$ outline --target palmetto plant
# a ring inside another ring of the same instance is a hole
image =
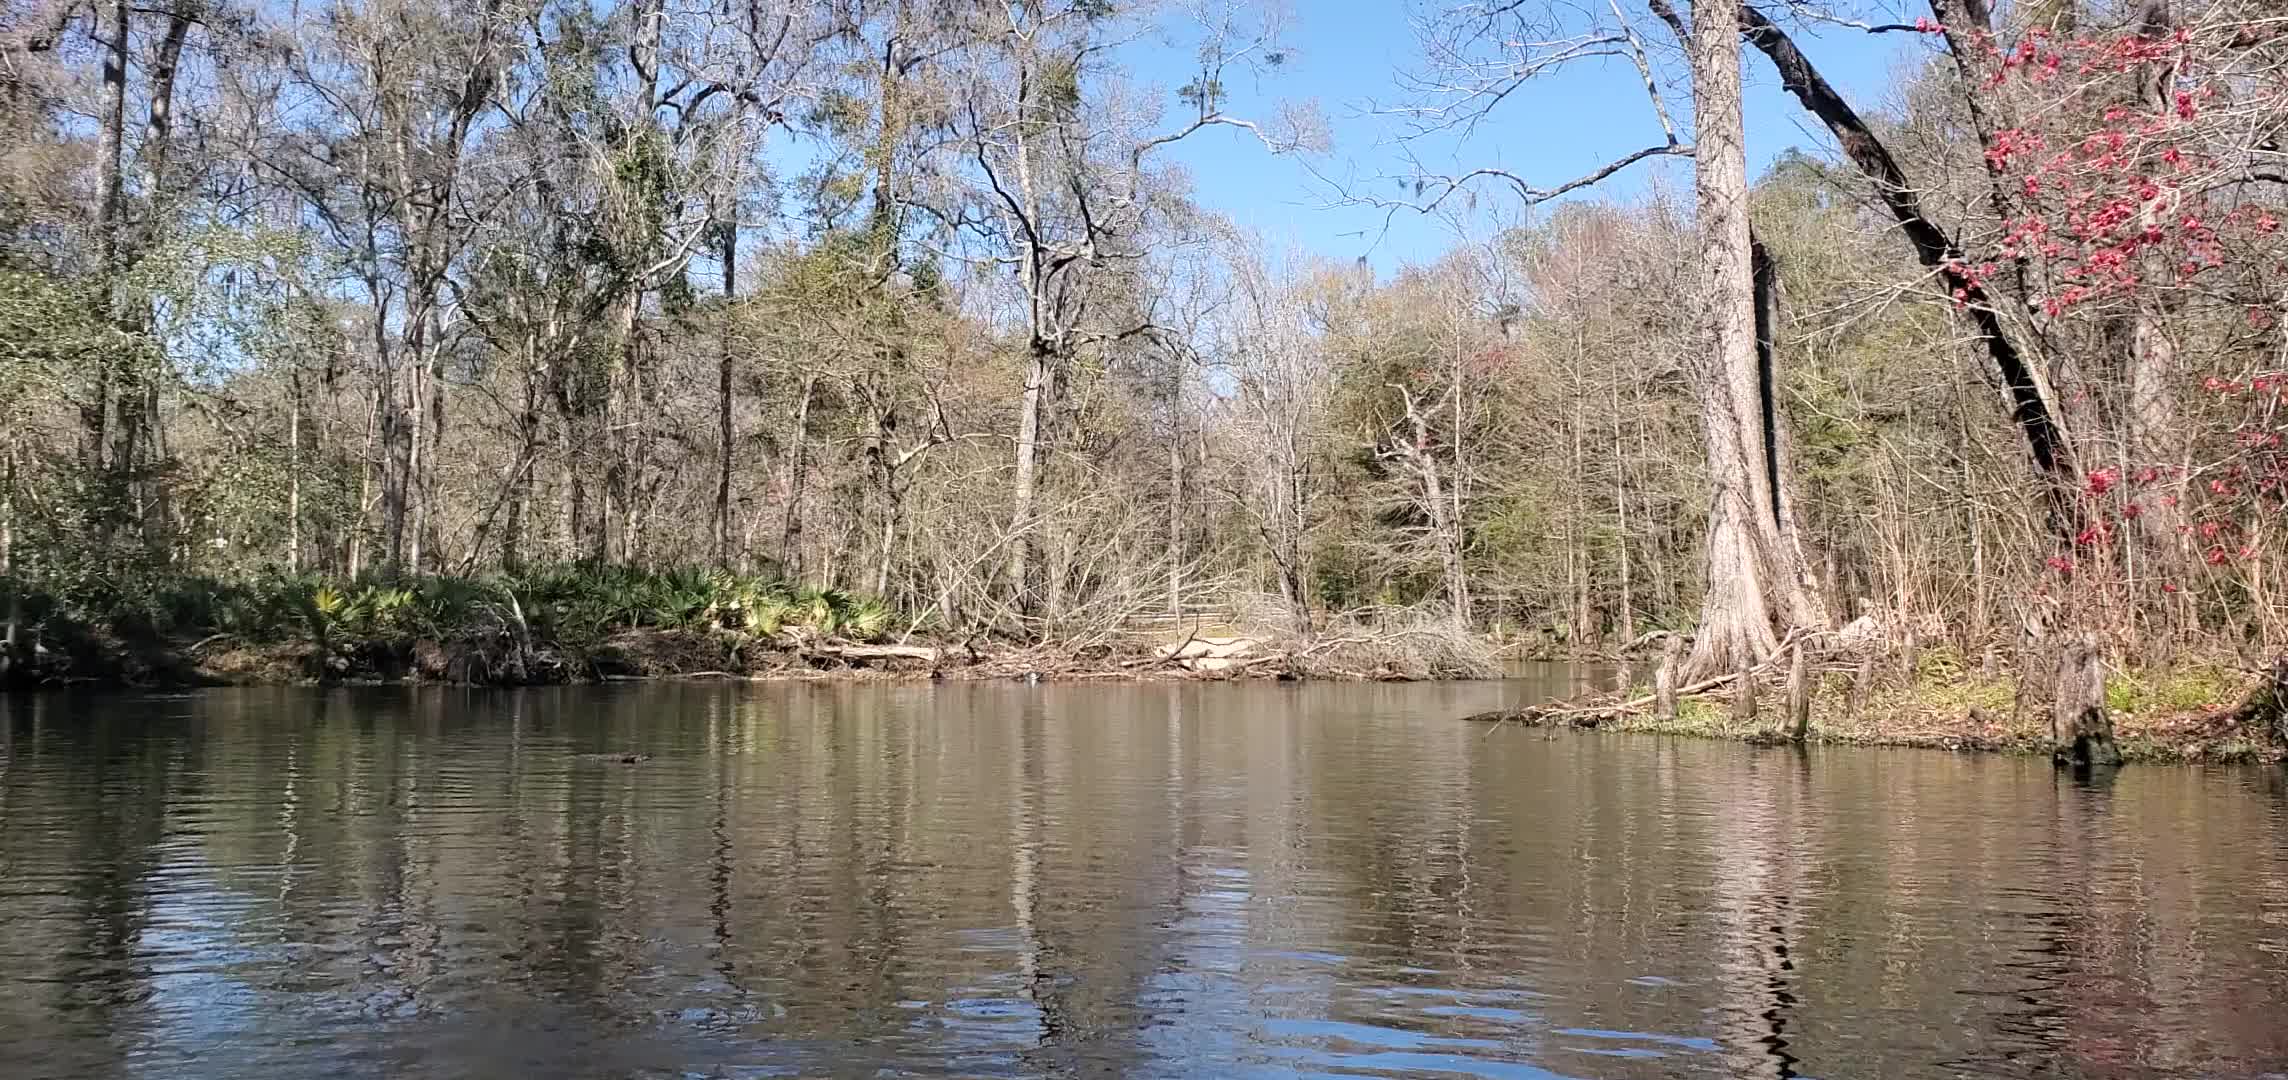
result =
[[[886,605],[872,598],[860,598],[851,603],[844,621],[846,635],[857,639],[871,641],[880,638],[888,629],[894,618],[894,612]]]
[[[797,617],[800,623],[821,636],[835,636],[841,632],[850,603],[849,595],[839,590],[828,588],[810,588],[797,593],[794,600]]]
[[[797,609],[790,597],[783,595],[769,595],[760,598],[748,609],[746,627],[749,632],[758,636],[767,637],[775,636],[797,618]]]
[[[830,588],[795,588],[775,577],[693,569],[660,571],[566,563],[501,577],[330,578],[318,575],[270,574],[239,583],[197,578],[92,585],[65,595],[19,584],[19,618],[45,618],[49,612],[92,611],[97,619],[147,632],[266,640],[309,639],[324,654],[359,640],[405,644],[417,638],[448,639],[513,633],[521,640],[580,646],[628,630],[696,631],[765,641],[787,634],[879,640],[899,622],[895,612],[879,601]]]

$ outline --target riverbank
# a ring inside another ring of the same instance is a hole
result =
[[[2017,674],[1968,671],[1941,659],[1914,674],[1867,688],[1858,702],[1849,677],[1835,672],[1814,681],[1804,742],[1813,744],[1931,749],[2049,756],[2056,749],[2050,726],[2050,702],[2030,688],[2023,691]],[[2162,670],[2116,670],[2106,679],[2106,706],[2124,762],[2162,764],[2288,762],[2288,720],[2277,707],[2258,707],[2267,678],[2223,664],[2193,664]],[[1647,691],[1480,714],[1466,718],[1482,722],[1731,740],[1763,745],[1789,745],[1784,696],[1765,686],[1755,715],[1741,716],[1728,689],[1680,697],[1673,718],[1643,704]]]
[[[902,613],[870,598],[758,577],[695,570],[656,572],[573,564],[508,576],[355,581],[276,575],[232,582],[182,577],[122,586],[73,583],[40,587],[0,579],[0,685],[114,684],[144,686],[417,682],[472,685],[544,685],[658,678],[1159,679],[1282,679],[1413,680],[1488,677],[1499,673],[1491,645],[1440,623],[1329,626],[1309,640],[1197,620],[1154,620],[1029,642],[1027,635],[946,631],[931,615]]]
[[[1157,642],[1127,640],[1075,646],[1023,646],[992,642],[872,643],[797,635],[758,636],[637,627],[577,645],[542,640],[523,645],[510,636],[393,639],[252,641],[225,634],[164,640],[93,637],[76,640],[68,650],[37,648],[0,686],[107,684],[146,687],[413,683],[486,686],[555,685],[662,679],[837,680],[1229,681],[1249,680],[1406,681],[1488,677],[1495,673],[1472,659],[1426,652],[1401,641],[1354,638],[1287,643],[1270,637]]]

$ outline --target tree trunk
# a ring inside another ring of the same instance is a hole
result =
[[[581,559],[590,552],[590,523],[586,457],[577,447],[583,439],[583,429],[587,426],[584,421],[576,427],[568,422],[564,433],[564,510],[561,540],[566,559]]]
[[[1312,636],[1313,630],[1304,539],[1307,526],[1306,501],[1305,449],[1300,443],[1302,436],[1298,419],[1293,416],[1281,442],[1283,456],[1278,515],[1283,557],[1281,561],[1282,591],[1289,608],[1294,631],[1298,636],[1307,639]]]
[[[1012,596],[1020,613],[1034,610],[1037,599],[1031,586],[1033,538],[1039,447],[1045,401],[1053,390],[1054,361],[1045,343],[1036,341],[1031,349],[1026,384],[1021,403],[1015,461],[1009,566]]]
[[[1592,578],[1591,552],[1583,535],[1586,527],[1586,477],[1584,441],[1583,370],[1586,360],[1584,344],[1577,334],[1575,345],[1575,363],[1568,372],[1570,406],[1570,456],[1567,488],[1571,507],[1566,519],[1571,645],[1578,650],[1591,647],[1596,634],[1591,598]]]
[[[715,496],[716,562],[723,568],[731,568],[731,495],[734,447],[733,388],[733,352],[729,330],[731,307],[736,291],[737,224],[734,220],[722,223],[723,323],[719,329],[720,347],[718,362],[718,438],[719,466]]]
[[[1761,413],[1773,517],[1779,543],[1778,555],[1789,577],[1797,622],[1813,625],[1827,621],[1829,597],[1817,573],[1803,523],[1792,431],[1781,410],[1782,378],[1780,374],[1779,336],[1781,321],[1781,296],[1777,262],[1751,231],[1751,268]]]
[[[541,425],[538,377],[538,370],[531,362],[532,341],[527,337],[527,362],[524,396],[518,417],[520,468],[512,478],[501,544],[501,564],[504,571],[513,574],[523,570],[527,522],[531,510],[534,478],[541,449]]]
[[[628,512],[632,495],[629,471],[630,439],[627,428],[640,419],[633,414],[632,401],[639,354],[637,327],[642,295],[633,289],[614,305],[612,332],[618,351],[607,376],[606,399],[603,422],[599,426],[600,446],[605,456],[603,489],[591,554],[598,563],[608,563],[616,556],[614,521]],[[619,536],[619,546],[625,547],[624,529]]]
[[[0,687],[6,687],[9,676],[19,661],[19,640],[22,617],[22,591],[6,580],[14,572],[15,504],[14,494],[18,481],[18,448],[12,440],[0,447],[0,592],[6,593],[6,610],[0,617]]]
[[[102,69],[103,98],[99,152],[101,194],[96,209],[96,225],[103,277],[101,298],[106,319],[116,316],[117,282],[123,248],[122,233],[125,224],[124,133],[131,7],[127,0],[116,0],[113,11],[114,31]],[[83,431],[82,466],[98,478],[108,471],[110,442],[108,432],[114,368],[120,363],[117,357],[108,356],[95,364],[95,384],[87,401],[80,408]]]
[[[901,499],[895,488],[895,476],[885,475],[885,507],[882,528],[880,555],[874,579],[874,594],[886,602],[890,599],[890,585],[901,510]]]
[[[1663,633],[1662,638],[1662,655],[1654,676],[1655,716],[1662,722],[1673,724],[1678,717],[1678,696],[1679,674],[1682,641],[1673,633]]]
[[[16,466],[17,454],[15,445],[11,442],[0,450],[0,577],[5,577],[14,571],[13,556],[15,527],[15,510],[14,493],[17,481]]]
[[[801,581],[803,571],[801,546],[803,527],[802,504],[807,485],[808,461],[808,423],[810,407],[815,388],[816,376],[804,378],[793,418],[793,446],[788,461],[779,552],[780,572],[790,582]]]
[[[398,373],[385,369],[376,389],[383,399],[380,413],[381,497],[383,506],[385,539],[384,568],[392,574],[401,572],[405,563],[407,518],[410,510],[408,484],[412,462],[403,409],[398,399]]]
[[[289,535],[287,549],[287,569],[290,574],[299,574],[302,564],[301,480],[301,435],[303,400],[299,370],[289,373],[290,414],[289,423],[288,471],[289,484],[288,503]]]
[[[406,569],[418,575],[424,566],[425,538],[431,501],[427,477],[431,464],[429,411],[431,403],[427,335],[422,331],[427,317],[424,311],[413,326],[409,349],[413,362],[410,369],[411,389],[409,396],[411,404],[407,478],[411,519]]]
[[[373,408],[367,412],[358,458],[359,482],[358,495],[344,556],[346,575],[353,579],[359,577],[366,564],[365,536],[368,523],[368,511],[373,501],[375,445],[380,433],[382,402],[381,386],[386,386],[386,380],[377,382],[377,390]],[[376,339],[385,337],[377,321]]]
[[[1426,450],[1418,451],[1425,502],[1440,553],[1442,574],[1449,607],[1449,622],[1458,629],[1467,629],[1470,618],[1470,602],[1460,532],[1460,524],[1455,515],[1455,507],[1449,503],[1446,482],[1435,460]]]
[[[2179,548],[2188,476],[2178,460],[2189,443],[2182,430],[2176,393],[2179,377],[2176,346],[2169,332],[2171,302],[2166,291],[2147,289],[2139,291],[2128,337],[2127,371],[2129,386],[2127,450],[2123,482],[2140,482],[2138,527],[2145,540],[2145,552],[2163,565],[2146,568],[2148,577],[2170,574]],[[2178,68],[2172,62],[2142,64],[2135,72],[2138,103],[2150,116],[2169,116]],[[2139,35],[2157,41],[2170,35],[2172,19],[2166,0],[2150,0],[2139,9]],[[2139,226],[2149,230],[2164,227],[2178,199],[2172,188],[2163,197],[2141,202]],[[2142,484],[2142,473],[2152,469],[2154,481]]]
[[[1737,8],[1748,41],[1766,55],[1780,76],[1782,87],[1826,125],[1846,156],[1869,179],[1923,265],[1935,271],[1943,287],[1962,296],[1964,310],[2009,394],[2015,421],[2026,441],[2036,471],[2049,481],[2053,500],[2078,487],[2075,461],[2048,376],[2020,347],[2018,339],[2005,324],[1995,298],[1963,269],[1966,261],[1949,236],[1928,217],[1921,204],[1918,189],[1910,183],[1894,157],[1851,106],[1817,70],[1783,30],[1751,6]],[[2069,537],[2075,532],[2071,513],[2053,514],[2053,527]],[[1931,4],[1941,23],[1952,25],[1946,0]]]
[[[154,432],[160,413],[158,374],[146,350],[131,347],[115,350],[109,391],[115,411],[110,465],[120,480],[114,491],[126,495],[146,556],[163,556],[171,517],[164,491],[154,489],[152,462],[160,456]],[[111,269],[122,274],[151,246],[160,228],[169,184],[173,97],[183,49],[192,23],[190,8],[196,0],[181,0],[169,13],[167,29],[152,60],[143,140],[137,151],[145,209],[141,224],[130,231],[124,219],[112,218],[107,229]],[[136,338],[149,332],[150,312],[146,304],[128,305],[114,288],[108,301],[119,329]],[[127,63],[127,8],[122,7],[118,62]],[[113,173],[106,183],[118,184],[118,162],[107,162]],[[124,191],[117,211],[124,214]]]
[[[1169,418],[1168,464],[1169,468],[1168,532],[1169,562],[1167,576],[1167,600],[1169,613],[1180,617],[1183,611],[1182,588],[1185,559],[1185,478],[1183,453],[1182,378],[1178,360],[1171,359],[1170,387],[1168,396]]]
[[[1616,535],[1618,582],[1618,634],[1623,643],[1634,641],[1637,636],[1634,619],[1634,600],[1632,576],[1626,459],[1621,449],[1620,430],[1620,401],[1617,382],[1611,389],[1610,404],[1615,425],[1614,454],[1614,496],[1617,524]]]
[[[1738,8],[1709,2],[1694,7],[1692,59],[1698,134],[1695,180],[1701,241],[1701,346],[1689,372],[1699,409],[1711,493],[1708,530],[1706,584],[1694,649],[1685,671],[1689,681],[1755,666],[1776,650],[1780,624],[1816,625],[1822,618],[1799,557],[1790,549],[1782,523],[1776,410],[1765,349],[1759,348],[1740,82]]]
[[[1468,479],[1466,462],[1465,355],[1461,312],[1453,310],[1453,348],[1451,352],[1452,407],[1451,470],[1445,477],[1449,506],[1444,534],[1447,542],[1446,570],[1452,621],[1458,630],[1468,631],[1473,621],[1472,601],[1466,565],[1465,495]]]
[[[639,329],[648,282],[626,281],[613,307],[611,330],[617,351],[607,384],[607,404],[601,444],[606,454],[605,479],[593,556],[600,562],[633,562],[636,553],[641,429],[650,419],[639,406],[646,359]],[[664,0],[638,0],[633,6],[635,23],[629,58],[635,74],[633,112],[638,121],[621,137],[632,146],[655,133],[665,16]],[[646,223],[635,225],[645,232],[615,238],[647,260],[653,244],[661,239],[655,228]],[[623,197],[650,198],[650,192],[641,190],[623,191]]]

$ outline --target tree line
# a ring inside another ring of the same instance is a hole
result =
[[[1314,161],[1328,147],[1311,108],[1242,114],[1238,81],[1274,88],[1294,53],[1277,6],[1134,0],[633,0],[9,2],[0,7],[0,415],[0,573],[55,589],[193,575],[472,576],[556,563],[715,568],[864,593],[948,628],[1064,640],[1160,613],[1239,613],[1309,631],[1404,610],[1574,648],[1620,645],[1662,628],[1694,633],[1693,669],[1724,672],[1768,658],[1788,631],[1871,617],[1892,639],[2007,659],[2068,629],[2160,651],[2276,645],[2284,353],[2288,18],[2253,0],[1935,0],[1910,24],[1849,4],[1417,5],[1418,56],[1394,83],[1405,134],[1495,160],[1480,121],[1549,105],[1539,85],[1571,64],[1631,72],[1644,89],[1644,147],[1567,181],[1485,167],[1331,191],[1395,216],[1506,206],[1510,224],[1461,228],[1447,253],[1379,280],[1360,266],[1287,251],[1202,209],[1174,148],[1208,138]],[[1887,102],[1849,100],[1814,63],[1824,34],[1891,34],[1915,43]],[[1811,125],[1831,149],[1791,153],[1751,177],[1747,126]],[[1742,81],[1773,80],[1799,112],[1748,116]]]

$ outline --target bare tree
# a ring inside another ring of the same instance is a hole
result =
[[[1288,620],[1297,633],[1310,634],[1313,625],[1309,534],[1316,523],[1315,504],[1324,492],[1322,426],[1335,386],[1334,374],[1312,320],[1323,320],[1330,293],[1350,287],[1341,272],[1299,273],[1291,259],[1285,266],[1268,261],[1254,250],[1253,238],[1235,235],[1225,248],[1233,302],[1218,318],[1212,354],[1218,373],[1234,386],[1229,405],[1244,419],[1234,427],[1235,457],[1216,466],[1214,483],[1247,515],[1264,546]]]
[[[1138,14],[1116,19],[1105,5],[1076,2],[1007,4],[973,29],[974,41],[956,77],[955,140],[972,184],[958,202],[927,207],[944,227],[959,234],[972,264],[1013,273],[1017,319],[1028,355],[1015,442],[1008,564],[1009,589],[1021,611],[1035,611],[1043,593],[1035,579],[1040,479],[1050,408],[1077,355],[1138,336],[1149,327],[1121,313],[1137,309],[1114,294],[1145,257],[1147,235],[1170,209],[1168,180],[1152,163],[1161,150],[1205,130],[1228,127],[1255,134],[1274,152],[1292,148],[1298,138],[1222,112],[1226,74],[1277,59],[1276,23],[1249,26],[1230,13],[1204,21],[1199,70],[1181,92],[1189,111],[1171,126],[1160,126],[1158,111],[1121,96],[1105,68],[1114,49],[1145,31]]]

